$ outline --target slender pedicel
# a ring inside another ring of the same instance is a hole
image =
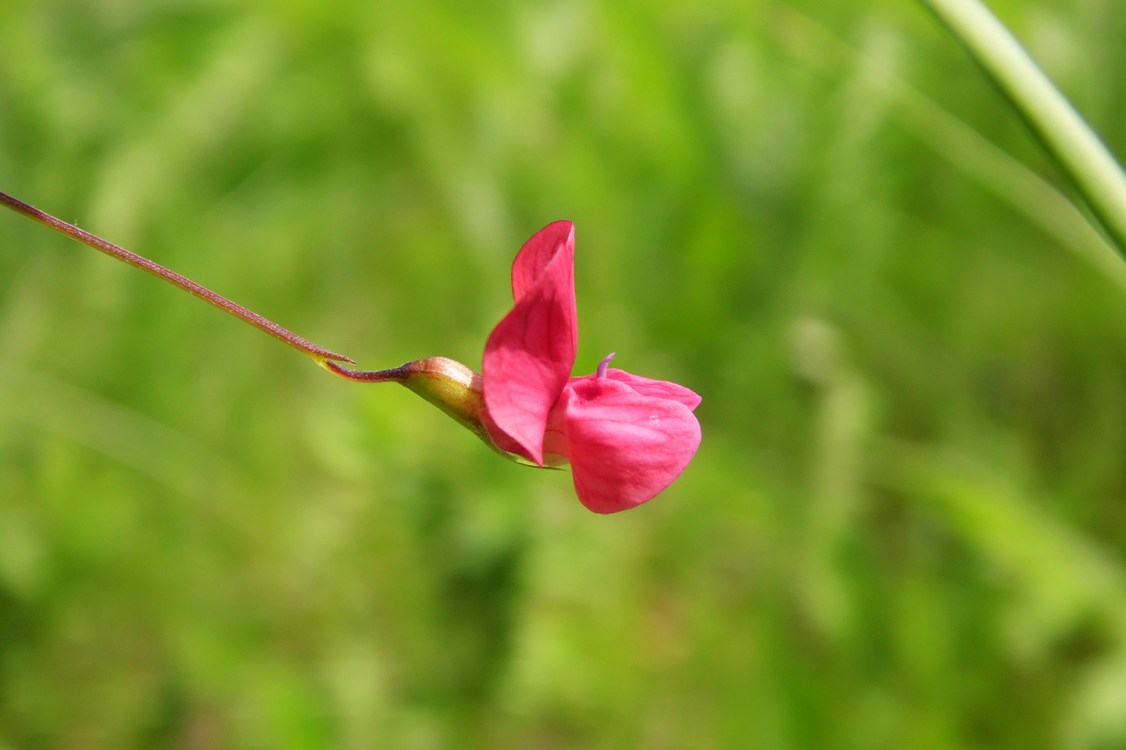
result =
[[[13,210],[104,253],[160,278],[202,299],[268,334],[301,351],[323,365],[332,361],[352,363],[353,359],[320,346],[290,331],[268,319],[154,262],[57,218],[0,191],[0,202]]]
[[[335,362],[327,359],[320,362],[321,366],[330,372],[342,378],[358,382],[405,382],[411,374],[408,369],[409,364],[394,368],[374,371],[353,369],[339,365]]]

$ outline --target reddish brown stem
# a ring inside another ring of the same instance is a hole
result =
[[[376,371],[358,370],[341,366],[332,361],[326,360],[320,363],[328,371],[340,377],[357,382],[396,382],[405,383],[411,374],[410,366],[415,363],[409,363],[399,367]]]
[[[320,346],[288,330],[268,319],[154,262],[57,218],[0,191],[0,202],[13,210],[100,251],[173,284],[312,357],[323,364],[333,361],[352,363],[352,359]]]

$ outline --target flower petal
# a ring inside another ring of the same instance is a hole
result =
[[[571,221],[560,221],[548,225],[527,241],[517,256],[512,269],[512,286],[516,304],[491,333],[485,348],[482,370],[484,396],[489,422],[489,430],[497,444],[538,464],[542,464],[544,432],[550,411],[566,384],[574,363],[577,346],[577,320],[573,275],[574,231]]]
[[[571,464],[574,484],[580,501],[589,509],[598,513],[611,513],[632,508],[653,498],[679,476],[695,454],[701,439],[700,425],[691,409],[679,399],[643,393],[620,379],[583,377],[569,382],[553,412],[547,443],[554,452],[564,452]]]
[[[605,372],[605,377],[626,384],[641,395],[674,400],[682,403],[690,409],[695,409],[701,402],[701,397],[693,391],[676,383],[642,377],[616,368],[608,368]],[[592,379],[597,375],[591,375],[571,380]]]

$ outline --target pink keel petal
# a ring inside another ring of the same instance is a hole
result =
[[[635,375],[617,368],[608,368],[605,373],[606,378],[624,383],[641,395],[674,400],[682,403],[690,409],[695,409],[701,402],[701,397],[693,391],[681,385],[667,381],[657,380]],[[572,381],[597,377],[595,375],[572,379]]]
[[[549,443],[563,443],[572,467],[574,485],[580,500],[589,509],[598,513],[611,513],[632,508],[653,498],[679,476],[695,454],[701,439],[700,426],[691,409],[679,400],[644,394],[617,379],[577,378],[568,383],[553,413]]]
[[[543,459],[543,438],[549,413],[567,382],[573,367],[577,345],[577,321],[573,275],[574,234],[572,222],[563,221],[550,224],[538,232],[521,248],[512,268],[512,285],[516,304],[494,329],[486,344],[482,368],[484,398],[490,423],[488,427],[498,445],[541,465]]]

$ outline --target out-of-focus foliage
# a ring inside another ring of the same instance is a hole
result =
[[[576,221],[581,372],[612,350],[627,370],[684,383],[702,393],[703,448],[680,482],[643,509],[607,518],[588,514],[573,496],[568,475],[509,465],[406,390],[338,381],[279,343],[152,279],[12,214],[0,215],[0,748],[874,748],[1100,748],[1126,745],[1126,292],[1120,268],[1090,261],[1100,244],[1050,186],[1059,180],[1017,118],[934,20],[913,3],[764,2],[282,3],[6,0],[0,7],[0,188],[157,260],[374,369],[438,353],[477,365],[486,335],[508,306],[507,265],[524,239],[554,218]],[[997,10],[1120,156],[1126,150],[1126,14],[1116,2],[996,2]]]

